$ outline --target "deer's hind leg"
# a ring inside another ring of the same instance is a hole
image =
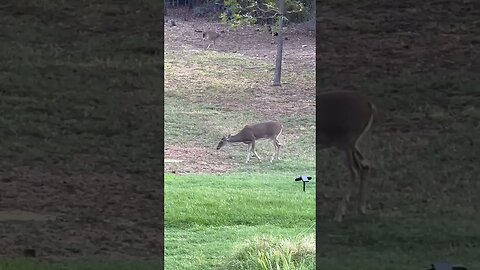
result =
[[[354,150],[352,148],[348,148],[344,150],[346,154],[346,164],[348,169],[350,173],[350,180],[345,187],[344,196],[339,204],[335,217],[335,221],[340,222],[342,221],[344,216],[345,216],[350,199],[353,187],[356,181],[356,178],[358,174],[358,172],[355,165]]]
[[[272,142],[274,147],[274,151],[270,159],[270,162],[272,162],[275,156],[277,147],[276,146],[275,142],[274,141],[273,139]]]
[[[271,163],[276,155],[276,160],[280,160],[279,156],[280,148],[282,145],[278,139],[282,131],[281,129],[280,131],[276,137],[272,140],[275,150],[274,154],[272,156],[271,161]]]
[[[279,154],[280,152],[280,148],[282,147],[282,143],[281,145],[278,139],[275,139],[274,142],[274,144],[276,152],[276,159],[279,160],[280,160]]]
[[[354,165],[359,174],[360,178],[359,190],[358,197],[358,211],[362,214],[366,214],[366,174],[367,174],[370,167],[368,161],[364,159],[362,155],[356,147],[354,154],[353,159],[354,157]]]
[[[373,116],[375,109],[374,105],[370,105],[373,106],[371,115],[366,127],[364,129],[354,143],[354,150],[353,154],[354,164],[356,169],[359,173],[360,177],[359,191],[358,202],[358,211],[362,214],[366,214],[366,189],[367,191],[366,182],[366,175],[370,169],[371,165],[369,161],[365,158],[364,158],[359,149],[358,145],[360,141],[364,136],[370,129],[372,125],[373,121]]]
[[[279,149],[280,145],[278,144],[278,140],[276,139],[272,139],[272,143],[274,147],[274,151],[270,159],[270,162],[274,162],[273,161],[276,156],[278,160]]]

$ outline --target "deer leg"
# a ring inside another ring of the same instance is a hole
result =
[[[364,169],[360,169],[360,181],[359,196],[359,200],[358,209],[361,214],[365,215],[367,211],[366,208],[366,180],[365,178],[366,172]]]
[[[272,142],[274,146],[274,150],[275,149],[270,161],[271,162],[273,162],[273,159],[276,157],[277,160],[280,160],[279,155],[281,145],[277,139],[273,139]]]
[[[273,146],[275,147],[275,152],[273,154],[272,159],[272,161],[274,157],[276,157],[278,161],[279,159],[280,161],[280,146],[282,146],[278,140],[276,138],[273,142]]]
[[[366,215],[366,172],[367,174],[369,168],[369,164],[362,163],[364,160],[361,154],[358,149],[355,149],[355,153],[354,157],[355,165],[359,173],[360,177],[359,193],[358,200],[358,211],[362,214]]]
[[[276,144],[277,160],[280,160],[279,156],[280,148],[282,145],[278,139],[278,138],[282,132],[283,130],[283,126],[282,128],[275,138],[274,140],[275,146]]]
[[[275,142],[275,140],[272,140],[273,145],[274,147],[274,151],[270,159],[270,162],[273,162],[273,158],[274,159],[277,152],[277,146]]]
[[[261,159],[258,155],[255,149],[255,141],[252,141],[252,142],[251,146],[252,144],[252,149],[255,156],[260,162],[261,160]]]
[[[275,141],[277,148],[277,160],[280,160],[279,155],[280,150],[281,146],[282,146],[278,140],[277,138]]]
[[[364,158],[359,149],[358,146],[355,146],[354,153],[354,157],[355,157],[357,161],[359,166],[363,168],[368,170],[370,167],[370,162],[365,158]]]
[[[350,180],[347,185],[345,189],[344,196],[338,207],[334,220],[338,222],[341,222],[347,210],[348,204],[350,200],[351,195],[354,183],[356,182],[356,177],[357,173],[354,162],[353,151],[351,148],[349,148],[345,150],[346,156],[346,163],[347,167],[349,170],[351,179]]]
[[[251,145],[252,147],[251,143],[249,143],[247,148],[246,159],[246,163],[248,163],[250,159],[251,153]]]

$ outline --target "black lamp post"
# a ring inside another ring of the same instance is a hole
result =
[[[307,182],[308,183],[312,178],[312,177],[304,175],[302,175],[298,177],[294,180],[297,181],[302,181],[303,183],[303,190],[305,193],[305,187]]]

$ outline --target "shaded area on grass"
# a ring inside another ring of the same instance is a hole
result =
[[[131,260],[131,262],[108,260],[110,261],[99,260],[101,259],[90,258],[80,261],[74,261],[50,263],[42,262],[23,258],[11,259],[11,258],[4,261],[0,264],[2,270],[91,270],[95,269],[110,270],[128,270],[132,269],[155,270],[162,266],[157,263]]]
[[[63,1],[11,1],[0,6],[0,127],[0,190],[2,190],[0,209],[30,211],[42,215],[53,214],[56,220],[34,221],[5,220],[0,223],[1,247],[3,255],[19,256],[24,248],[34,248],[39,258],[54,258],[60,260],[66,257],[91,256],[153,258],[158,260],[160,253],[160,174],[162,146],[158,137],[162,132],[158,119],[162,118],[160,86],[162,82],[163,65],[161,57],[161,7],[157,1],[141,1],[128,3],[123,1]]]
[[[319,250],[322,267],[330,269],[349,269],[353,266],[364,269],[419,269],[434,261],[447,261],[464,264],[469,268],[478,268],[480,250],[476,243],[480,236],[477,219],[480,202],[477,195],[480,188],[478,179],[480,159],[479,136],[480,82],[478,77],[480,50],[478,19],[478,8],[474,2],[454,1],[356,1],[331,0],[318,7],[318,48],[317,83],[322,90],[351,89],[362,91],[372,98],[379,111],[369,138],[361,145],[366,157],[373,162],[374,172],[368,180],[369,192],[369,216],[359,219],[352,213],[356,202],[356,190],[353,194],[351,209],[343,226],[330,223],[348,177],[337,151],[324,151],[319,153],[318,186],[320,202],[317,207],[318,223],[323,248]]]

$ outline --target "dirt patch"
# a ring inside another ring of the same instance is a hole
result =
[[[169,146],[165,146],[165,172],[169,172],[178,174],[187,173],[224,173],[233,169],[239,163],[233,161],[231,155],[230,157],[223,151],[218,151],[214,149],[209,149],[202,147],[191,147]]]
[[[160,181],[156,178],[138,178],[134,176],[110,174],[69,175],[61,172],[54,173],[41,169],[22,168],[8,174],[4,173],[0,174],[1,203],[0,220],[0,249],[3,255],[22,256],[24,249],[32,248],[36,250],[37,256],[44,258],[53,257],[62,258],[82,255],[95,256],[122,257],[126,254],[140,258],[158,259],[160,247],[160,231],[158,227],[160,220],[160,212],[158,208],[160,195]]]
[[[37,221],[42,222],[51,220],[55,220],[55,215],[49,214],[40,214],[27,211],[23,211],[15,210],[11,211],[7,210],[8,211],[0,211],[0,222],[17,221],[26,221],[33,222]]]
[[[178,16],[170,15],[164,19],[175,20],[176,26],[171,27],[167,23],[165,26],[165,49],[170,51],[180,47],[201,50],[205,50],[208,44],[202,40],[202,33],[198,31],[214,31],[218,32],[222,35],[216,42],[215,47],[209,49],[221,52],[237,53],[264,60],[269,60],[274,64],[277,47],[271,35],[260,26],[243,26],[236,29],[232,29],[222,23],[216,22],[210,22],[204,19],[196,18],[193,20],[185,21],[181,19],[177,19]],[[289,68],[300,68],[311,69],[313,73],[315,69],[315,33],[309,30],[303,25],[291,25],[286,28],[284,34],[287,39],[284,42],[283,66]],[[182,12],[180,8],[178,13]]]
[[[297,74],[299,70],[312,73],[312,79],[308,81],[300,81],[295,76],[283,80],[283,84],[280,89],[269,84],[254,82],[245,87],[252,93],[241,101],[242,106],[238,106],[238,96],[231,97],[227,96],[218,97],[216,103],[224,109],[233,111],[249,109],[254,111],[261,117],[268,119],[274,119],[295,114],[314,114],[315,110],[315,50],[316,46],[314,32],[310,31],[303,25],[292,25],[285,29],[285,36],[288,40],[284,41],[282,69],[283,78]],[[174,16],[165,18],[176,22],[176,26],[165,25],[165,50],[172,50],[182,48],[192,50],[206,50],[207,43],[203,42],[201,31],[212,30],[219,32],[221,36],[217,41],[215,47],[208,49],[219,52],[236,53],[271,64],[271,69],[266,76],[273,76],[277,46],[272,36],[260,26],[245,26],[235,29],[231,29],[227,26],[218,22],[211,22],[201,19],[186,21],[177,19],[182,14],[182,10],[171,10],[179,14]],[[202,95],[191,95],[187,98],[194,102],[202,102],[204,98]]]

